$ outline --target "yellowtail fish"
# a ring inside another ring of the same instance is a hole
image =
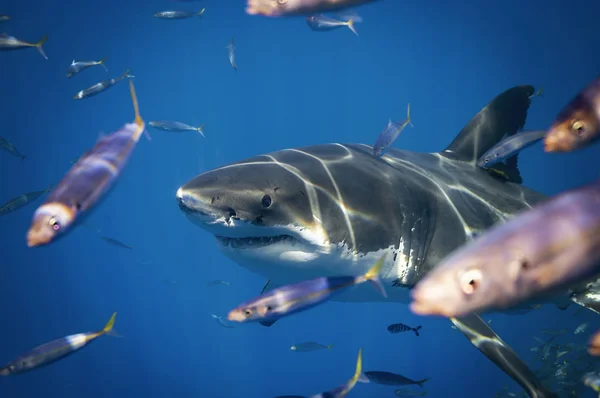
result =
[[[166,11],[158,12],[153,15],[155,18],[162,19],[168,19],[172,20],[185,19],[203,15],[205,11],[205,8],[202,8],[199,12],[179,11]]]
[[[23,194],[17,197],[12,199],[6,203],[0,206],[0,216],[13,212],[23,207],[29,203],[37,199],[45,193],[49,192],[53,187],[52,185],[44,190],[31,192]]]
[[[544,143],[546,152],[565,152],[577,150],[587,146],[599,139],[600,139],[600,77],[597,77],[561,111],[548,131]]]
[[[229,61],[231,65],[237,73],[237,66],[235,60],[235,40],[233,37],[230,42],[225,48],[228,49],[228,53]]]
[[[77,61],[73,60],[67,71],[66,76],[68,78],[70,78],[83,70],[93,66],[98,66],[96,65],[102,66],[103,69],[108,72],[107,67],[106,69],[105,63],[107,56],[98,61]]]
[[[373,148],[373,152],[374,156],[378,157],[382,154],[383,150],[392,145],[399,135],[407,125],[411,124],[411,127],[414,127],[411,121],[410,110],[410,104],[408,104],[407,109],[407,115],[406,119],[402,122],[392,122],[390,118],[388,124],[380,134]]]
[[[145,125],[139,113],[138,104],[132,80],[130,83],[130,90],[135,113],[135,119],[133,123],[127,124],[120,129],[105,137],[101,137],[93,148],[82,156],[50,194],[45,202],[34,213],[32,223],[27,235],[27,245],[31,247],[48,244],[66,233],[82,213],[89,211],[112,186],[120,174],[137,144],[141,135],[145,130]]]
[[[357,383],[362,372],[362,347],[359,351],[355,371],[355,373],[352,378],[342,385],[332,390],[327,392],[314,395],[309,398],[340,398],[344,397],[354,388]]]
[[[328,31],[336,29],[342,27],[348,27],[354,34],[358,36],[358,33],[354,27],[354,23],[358,22],[362,22],[362,18],[357,15],[349,18],[346,21],[342,20],[326,16],[327,15],[314,15],[306,17],[306,21],[309,27],[314,31]]]
[[[102,92],[113,86],[122,80],[126,78],[134,78],[135,76],[130,74],[130,70],[127,70],[124,74],[118,77],[102,81],[86,89],[82,90],[75,95],[72,99],[79,100],[93,96]]]
[[[341,10],[373,2],[378,0],[247,0],[246,13],[250,15],[261,15],[269,17],[279,17],[288,16],[307,15]]]
[[[46,59],[48,59],[44,51],[42,46],[48,40],[48,35],[45,36],[40,40],[36,43],[32,43],[20,40],[14,37],[10,36],[6,33],[0,33],[0,51],[8,51],[22,49],[26,48],[35,47],[42,56]]]
[[[103,236],[100,237],[100,238],[109,244],[118,247],[132,250],[134,247],[127,245],[115,239],[109,237]]]
[[[254,299],[244,303],[229,312],[228,320],[237,322],[270,321],[298,312],[303,311],[323,303],[333,295],[339,293],[344,289],[367,281],[371,282],[383,296],[387,297],[385,290],[379,278],[380,271],[386,256],[384,254],[379,261],[364,275],[356,276],[323,277],[284,286],[270,291]]]
[[[16,359],[0,369],[0,375],[7,376],[14,374],[23,373],[55,362],[81,349],[97,338],[112,331],[117,313],[114,313],[103,329],[97,332],[81,333],[64,337],[37,347]]]
[[[205,136],[203,132],[204,124],[199,127],[194,127],[181,122],[173,121],[160,120],[158,121],[151,121],[147,124],[152,127],[160,130],[172,132],[181,132],[194,131],[200,133],[204,138]]]

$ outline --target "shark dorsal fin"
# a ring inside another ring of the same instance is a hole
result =
[[[512,136],[524,127],[531,100],[530,98],[535,90],[533,86],[523,85],[514,87],[505,91],[496,97],[481,110],[461,131],[452,142],[442,153],[450,158],[468,162],[476,162],[483,154],[500,141],[505,136]]]

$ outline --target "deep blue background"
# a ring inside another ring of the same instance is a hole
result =
[[[220,255],[210,236],[184,219],[173,199],[177,188],[200,172],[250,156],[284,148],[330,142],[373,143],[389,118],[403,120],[407,102],[411,102],[414,128],[407,128],[394,146],[417,151],[441,151],[464,125],[493,97],[516,84],[545,85],[544,98],[534,98],[526,127],[545,128],[566,102],[599,73],[600,67],[597,0],[552,0],[454,1],[388,0],[356,9],[364,19],[357,38],[345,28],[323,33],[310,31],[302,18],[274,19],[245,15],[243,0],[210,0],[186,4],[167,1],[16,1],[2,3],[0,12],[14,17],[0,29],[29,42],[50,34],[45,46],[48,62],[33,49],[0,53],[0,132],[28,157],[24,162],[0,151],[0,203],[59,181],[77,156],[92,146],[101,132],[109,133],[134,117],[126,83],[122,83],[98,96],[80,101],[71,99],[77,91],[132,68],[143,118],[179,120],[194,125],[205,124],[206,139],[195,133],[179,135],[150,130],[152,141],[142,139],[117,186],[88,219],[88,229],[81,227],[47,248],[27,249],[24,239],[36,204],[0,218],[0,362],[6,362],[34,346],[64,335],[101,328],[114,310],[119,312],[116,328],[125,338],[103,337],[80,353],[36,372],[0,380],[0,397],[270,397],[282,394],[313,394],[339,385],[352,375],[358,347],[363,347],[366,370],[388,370],[413,378],[432,377],[426,386],[430,397],[490,397],[506,383],[515,391],[519,389],[443,319],[417,317],[400,304],[328,304],[290,318],[269,329],[254,324],[224,330],[209,315],[223,315],[236,304],[257,294],[265,281]],[[519,157],[525,184],[549,195],[597,178],[598,145],[575,154],[547,155],[538,143]],[[579,318],[550,306],[525,316],[491,315],[493,328],[527,360],[533,358],[529,350],[541,328],[573,328],[587,318],[591,323],[586,335],[569,337],[583,342],[600,323],[591,313]],[[154,12],[169,9],[195,9],[206,6],[204,20],[163,21],[152,18]],[[106,57],[108,73],[96,66],[69,80],[64,76],[71,61]],[[289,345],[312,340],[335,345],[333,351],[300,354],[289,351]],[[358,384],[351,397],[393,397],[393,388]],[[393,321],[423,326],[421,334],[390,335],[384,328]],[[135,247],[131,252],[109,245],[98,238],[93,228]],[[229,65],[225,47],[233,35],[236,39],[238,74]],[[213,279],[231,280],[231,286],[205,287]]]

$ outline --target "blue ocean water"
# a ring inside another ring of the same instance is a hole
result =
[[[372,144],[389,119],[402,120],[410,101],[414,128],[407,127],[394,146],[416,151],[440,151],[448,145],[463,126],[496,95],[517,84],[545,86],[544,98],[533,98],[526,128],[545,128],[565,103],[598,74],[600,63],[597,17],[600,6],[593,0],[423,2],[386,0],[356,9],[365,21],[357,25],[359,38],[344,28],[329,32],[311,32],[302,18],[271,19],[245,14],[243,0],[206,0],[186,4],[166,0],[85,2],[69,0],[54,2],[20,0],[1,4],[0,13],[13,16],[0,30],[33,43],[49,33],[45,49],[50,60],[44,60],[34,49],[0,53],[1,134],[27,155],[25,162],[0,151],[0,203],[58,182],[76,158],[92,146],[101,133],[110,133],[134,117],[126,82],[83,102],[71,99],[76,92],[131,68],[142,114],[146,120],[169,119],[205,126],[206,139],[194,133],[180,135],[150,130],[152,141],[141,140],[117,185],[81,227],[48,247],[28,249],[24,239],[37,203],[0,218],[0,362],[7,362],[34,346],[68,334],[100,329],[114,311],[118,312],[116,328],[123,338],[104,337],[71,357],[43,369],[0,380],[0,397],[270,397],[286,394],[312,395],[339,385],[352,375],[358,349],[362,346],[365,369],[397,372],[414,379],[432,377],[425,385],[429,397],[491,397],[505,385],[518,393],[519,387],[470,344],[446,319],[417,317],[399,303],[326,304],[266,328],[256,324],[224,329],[211,318],[212,313],[223,316],[238,303],[256,295],[266,280],[236,265],[218,251],[212,237],[185,219],[174,202],[177,188],[199,173],[233,161],[284,148],[332,142]],[[539,143],[519,156],[524,184],[549,196],[597,178],[598,145],[572,154],[547,155]],[[529,349],[542,328],[569,328],[570,340],[583,343],[600,324],[594,315],[547,306],[523,316],[491,314],[493,328],[529,363],[534,358]],[[202,20],[165,21],[152,18],[152,13],[168,9],[207,9]],[[68,80],[64,75],[71,61],[104,58],[109,73],[96,66]],[[394,396],[392,387],[359,384],[349,395],[357,398]],[[293,353],[289,346],[311,340],[335,345],[332,351]],[[423,326],[419,338],[410,333],[390,335],[385,326],[397,322]],[[226,45],[235,36],[238,74],[228,64]],[[105,244],[94,230],[135,247],[130,251]],[[591,324],[585,334],[574,336],[571,331],[585,320]],[[230,286],[205,287],[214,278],[230,281]]]

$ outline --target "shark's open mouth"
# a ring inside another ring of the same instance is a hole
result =
[[[274,236],[247,237],[239,238],[241,237],[231,238],[233,237],[216,236],[217,240],[222,246],[226,247],[228,246],[235,249],[247,249],[258,248],[284,242],[288,244],[293,244],[298,243],[297,239],[289,235],[278,235]]]

